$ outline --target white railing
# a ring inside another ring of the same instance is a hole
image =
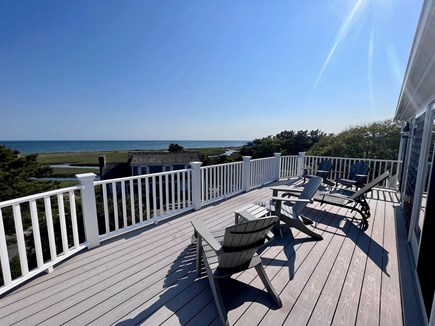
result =
[[[290,156],[283,156],[281,157],[280,168],[280,178],[287,178],[296,177],[298,174],[298,160],[299,156],[297,155],[292,155]]]
[[[77,175],[80,185],[0,203],[0,259],[3,285],[0,278],[0,295],[42,271],[50,271],[55,264],[84,248],[91,248],[99,246],[100,242],[109,238],[187,211],[201,209],[202,205],[242,192],[246,192],[260,185],[286,178],[302,176],[304,172],[315,175],[318,164],[325,159],[332,159],[334,166],[330,178],[343,177],[348,174],[350,165],[364,159],[305,156],[304,152],[296,156],[281,156],[277,152],[274,157],[254,160],[247,156],[243,157],[243,162],[201,167],[201,162],[192,162],[190,169],[181,170],[109,180],[96,181],[93,173]],[[364,160],[371,166],[370,181],[388,169],[394,176],[400,169],[400,162],[388,160]]]
[[[232,163],[201,167],[201,203],[204,204],[217,200],[239,193],[243,191],[242,182],[242,172],[243,162],[235,162],[237,163]]]
[[[156,223],[160,220],[183,212],[192,209],[192,175],[191,170],[185,169],[174,171],[109,180],[99,181],[95,181],[96,192],[101,199],[102,207],[97,207],[98,215],[103,218],[104,222],[99,221],[99,227],[100,239],[104,240],[111,237],[151,223]]]
[[[255,187],[263,185],[267,183],[275,181],[276,174],[275,169],[276,165],[276,161],[275,157],[272,158],[264,158],[251,160],[250,175],[250,188]]]
[[[80,195],[81,186],[76,186],[24,197],[0,203],[0,259],[3,284],[0,288],[0,295],[43,271],[51,272],[53,265],[69,257],[87,246],[84,239],[83,230],[79,230],[79,226],[84,224],[77,221],[82,218]],[[5,220],[10,225],[13,219],[14,230],[5,230]],[[7,231],[14,235],[5,236]]]
[[[330,177],[331,181],[337,178],[346,178],[349,173],[351,166],[357,162],[362,161],[366,162],[370,168],[369,176],[367,182],[368,183],[388,170],[390,172],[390,176],[394,176],[393,180],[397,180],[396,176],[400,169],[401,162],[396,160],[363,159],[359,158],[324,157],[316,156],[305,156],[304,165],[305,172],[308,174],[315,174],[319,163],[324,160],[332,160],[333,166]],[[394,188],[395,186],[388,179],[382,183],[381,186],[390,187]]]

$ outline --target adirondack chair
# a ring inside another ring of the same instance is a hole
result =
[[[197,247],[196,265],[198,277],[201,277],[201,260],[203,261],[210,284],[219,316],[224,325],[229,325],[226,310],[219,290],[218,279],[228,277],[234,274],[254,267],[267,290],[278,307],[282,307],[282,303],[277,293],[272,286],[264,270],[261,259],[256,253],[257,249],[264,244],[267,235],[271,229],[278,221],[278,217],[274,216],[270,216],[258,219],[254,217],[249,218],[249,213],[246,212],[242,214],[247,216],[248,221],[239,223],[235,225],[219,231],[211,232],[202,220],[193,220],[192,224],[197,235],[196,249]]]
[[[366,162],[361,161],[354,164],[350,167],[350,170],[347,179],[337,178],[336,179],[336,185],[341,184],[348,187],[356,186],[358,188],[362,188],[365,184],[367,181],[368,176],[370,171],[370,167],[369,166]]]
[[[307,217],[302,215],[302,211],[308,203],[311,203],[313,197],[319,188],[323,180],[321,177],[313,176],[308,180],[298,198],[294,198],[286,196],[279,197],[275,196],[272,197],[272,201],[275,207],[275,213],[279,218],[282,221],[288,225],[297,229],[304,233],[322,241],[323,237],[319,234],[316,233],[306,225],[313,224],[313,221]]]
[[[333,164],[331,160],[324,160],[319,163],[316,171],[315,176],[321,177],[326,185],[333,186],[334,182],[328,179],[329,176],[333,167]],[[305,184],[306,178],[310,178],[314,175],[304,174],[304,182]]]

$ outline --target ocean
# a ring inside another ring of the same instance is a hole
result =
[[[249,141],[241,140],[225,140],[219,141],[215,140],[207,141],[203,140],[199,141],[191,140],[181,140],[183,141],[170,140],[158,141],[160,140],[144,141],[94,141],[90,140],[86,141],[0,141],[0,144],[16,150],[23,154],[40,153],[71,152],[87,152],[110,151],[143,150],[166,150],[172,142],[178,144],[186,149],[197,148],[228,147],[239,147],[244,145]]]

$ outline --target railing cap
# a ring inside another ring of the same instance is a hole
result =
[[[90,180],[94,180],[96,176],[96,174],[91,172],[92,173],[88,173],[76,174],[76,177],[81,180],[85,180],[89,179]]]

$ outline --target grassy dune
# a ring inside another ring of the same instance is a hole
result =
[[[88,168],[90,169],[84,168],[53,168],[53,177],[65,178],[66,177],[75,177],[76,174],[87,173],[88,173],[92,172],[96,174],[100,173],[98,168],[94,169]]]
[[[50,153],[38,154],[38,162],[44,165],[60,164],[69,163],[75,165],[81,165],[98,166],[98,159],[99,155],[104,154],[106,157],[107,162],[116,163],[123,162],[127,162],[128,152],[122,152],[115,151],[111,152],[82,152],[60,153]]]

